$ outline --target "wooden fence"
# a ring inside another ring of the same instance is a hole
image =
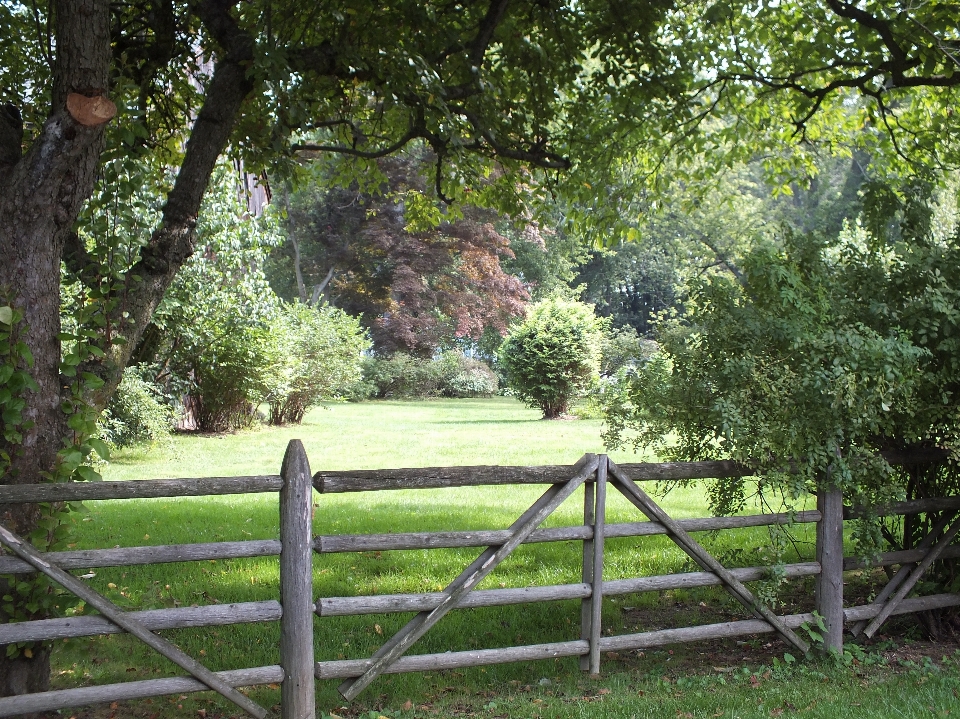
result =
[[[259,718],[269,714],[235,687],[280,683],[282,719],[312,719],[315,715],[315,679],[341,679],[340,692],[350,700],[382,674],[445,669],[570,656],[580,657],[582,670],[598,673],[602,653],[773,632],[802,654],[811,648],[794,630],[815,618],[812,614],[776,616],[744,584],[769,577],[769,567],[725,569],[690,533],[793,523],[817,523],[816,561],[783,566],[786,578],[816,576],[816,610],[825,623],[824,648],[842,651],[844,623],[870,637],[890,615],[960,605],[960,593],[906,598],[926,569],[937,559],[960,556],[960,547],[951,546],[960,524],[950,519],[960,507],[960,497],[899,503],[882,510],[888,515],[938,511],[943,518],[915,550],[885,553],[872,566],[901,566],[871,605],[843,607],[843,571],[864,567],[860,560],[842,555],[843,520],[858,517],[858,510],[844,507],[838,490],[821,492],[816,512],[673,520],[640,488],[639,482],[746,476],[750,470],[731,462],[615,464],[604,455],[586,455],[574,466],[476,467],[311,473],[303,446],[296,440],[289,444],[280,475],[0,487],[0,503],[92,500],[276,492],[280,494],[280,539],[60,552],[43,555],[1,527],[0,540],[10,553],[0,557],[0,574],[43,572],[98,610],[100,615],[0,624],[0,645],[128,631],[182,667],[190,676],[119,683],[0,698],[0,717],[122,700],[213,689]],[[319,494],[513,484],[547,484],[546,492],[507,530],[434,532],[366,535],[312,535],[312,486]],[[280,600],[130,612],[124,612],[64,570],[279,555]],[[479,547],[481,554],[444,591],[416,594],[313,598],[312,555],[329,553]],[[452,609],[580,599],[580,636],[564,642],[406,656],[408,650]],[[616,636],[602,636],[601,609],[603,597],[720,584],[743,605],[752,618],[737,621]],[[155,630],[280,620],[280,664],[213,673],[155,634]],[[522,543],[582,541],[582,583],[511,589],[473,589]],[[314,662],[314,617],[414,611],[415,617],[368,659]],[[700,572],[613,580],[603,579],[604,540],[608,538],[667,535],[704,570]],[[580,487],[585,489],[582,525],[539,529],[542,522]],[[606,494],[611,486],[639,510],[645,521],[606,524]]]

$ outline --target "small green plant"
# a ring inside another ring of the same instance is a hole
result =
[[[805,633],[813,646],[818,647],[822,647],[824,641],[823,634],[826,630],[824,619],[818,612],[813,612],[813,622],[805,622],[800,625],[801,631]]]

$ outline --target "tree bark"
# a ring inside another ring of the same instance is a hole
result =
[[[29,150],[0,181],[0,286],[10,302],[23,311],[26,328],[23,339],[35,359],[31,373],[38,390],[26,393],[23,419],[33,424],[23,431],[21,444],[1,447],[11,455],[11,469],[0,481],[4,484],[35,484],[54,469],[56,456],[67,433],[65,414],[61,411],[60,354],[60,261],[66,233],[70,231],[81,207],[93,190],[99,157],[103,144],[103,124],[81,125],[66,111],[66,99],[71,93],[89,97],[106,96],[111,58],[108,0],[57,0],[53,5],[57,52],[53,67],[54,77],[51,113]],[[0,647],[0,697],[47,688],[49,680],[49,649],[36,647],[29,659],[22,653],[12,660],[6,657],[5,647]],[[13,531],[24,536],[34,528],[39,511],[32,505],[0,505],[0,520]],[[9,619],[0,613],[0,622]]]

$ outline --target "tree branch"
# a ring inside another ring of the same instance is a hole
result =
[[[242,104],[255,87],[247,72],[254,58],[254,42],[252,37],[240,28],[230,11],[236,3],[231,0],[203,0],[198,7],[201,23],[222,47],[200,111],[193,126],[178,175],[164,207],[160,224],[141,253],[141,258],[128,272],[122,300],[114,312],[113,323],[126,343],[112,345],[110,349],[110,368],[104,365],[90,366],[106,382],[91,399],[96,404],[103,406],[119,382],[127,362],[177,271],[194,252],[196,222],[204,194],[219,157],[227,145]]]
[[[531,150],[525,150],[509,147],[498,142],[491,131],[484,126],[479,117],[464,108],[457,106],[451,106],[451,110],[465,118],[471,125],[478,136],[499,156],[526,162],[547,169],[568,169],[571,165],[569,159],[548,151],[542,150],[539,145],[535,145]]]
[[[291,149],[296,152],[330,152],[348,155],[365,159],[378,159],[392,154],[401,149],[413,140],[425,136],[419,127],[412,127],[409,131],[393,144],[380,149],[367,151],[344,145],[320,145],[308,143],[293,145]]]
[[[315,307],[319,301],[320,296],[325,290],[334,276],[335,272],[335,265],[332,265],[324,279],[318,284],[314,286],[312,296],[307,306]]]
[[[492,40],[495,31],[504,18],[509,0],[492,0],[487,12],[480,24],[477,33],[470,47],[469,60],[472,66],[479,69],[483,63],[486,52]]]
[[[859,24],[874,31],[878,34],[890,53],[897,66],[902,67],[907,61],[907,54],[897,41],[889,22],[873,15],[851,4],[837,0],[827,0],[827,4],[833,12],[842,17],[854,21]]]

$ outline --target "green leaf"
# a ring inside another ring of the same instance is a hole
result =
[[[13,314],[13,309],[9,306],[0,306],[0,323],[8,325],[12,324]]]
[[[76,472],[84,481],[93,482],[98,482],[102,481],[102,476],[92,468],[86,465],[77,466]]]
[[[64,465],[72,469],[80,465],[84,458],[83,454],[78,448],[71,446],[61,451],[61,459]]]
[[[97,453],[103,460],[110,460],[110,453],[108,445],[100,439],[96,438],[90,438],[87,442]]]

